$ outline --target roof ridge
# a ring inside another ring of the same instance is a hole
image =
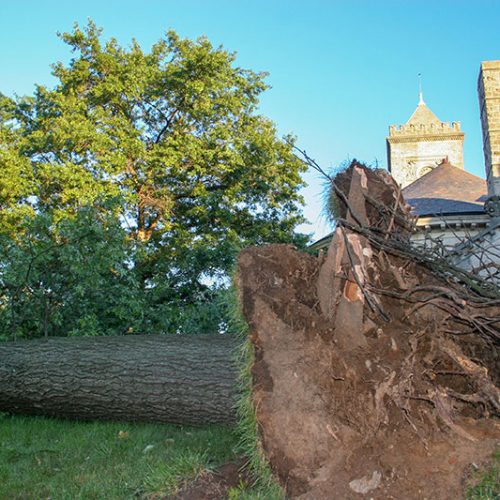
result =
[[[434,177],[432,176],[438,175],[440,171],[447,168],[451,168],[458,171],[452,175],[457,175],[468,176],[471,178],[485,182],[487,182],[483,178],[476,175],[462,168],[458,167],[449,162],[445,161],[434,167],[428,172],[417,179],[403,189],[403,191],[407,189],[411,186],[420,182],[418,181],[428,182],[429,176]],[[426,177],[427,179],[423,180]]]

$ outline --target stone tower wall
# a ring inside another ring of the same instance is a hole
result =
[[[500,196],[500,61],[488,61],[482,63],[478,83],[478,89],[481,121],[483,134],[483,147],[485,159],[486,175],[488,186],[488,194],[491,196]]]
[[[463,168],[463,134],[456,137],[442,138],[419,136],[413,138],[393,136],[388,138],[388,157],[389,169],[393,177],[403,188],[412,183],[426,173],[432,168],[438,165],[443,159],[447,157],[449,162],[456,167]]]
[[[463,148],[464,134],[461,130],[459,122],[443,122],[427,107],[420,93],[420,102],[412,115],[404,125],[390,125],[387,140],[388,166],[393,177],[403,188],[410,184],[438,165],[445,159],[455,167],[463,169]]]

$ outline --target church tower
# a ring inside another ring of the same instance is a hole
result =
[[[445,159],[454,166],[463,169],[463,150],[464,134],[460,129],[460,122],[441,122],[427,106],[420,91],[420,100],[416,109],[405,125],[398,126],[393,124],[389,128],[389,135],[386,139],[389,171],[396,181],[404,188],[437,166]]]
[[[488,193],[490,197],[496,196],[500,196],[500,60],[495,61],[482,62],[478,82],[478,89],[481,121],[483,133],[483,147],[485,159],[486,175],[488,186]]]

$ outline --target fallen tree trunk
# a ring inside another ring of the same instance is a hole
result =
[[[237,370],[233,360],[238,341],[234,337],[206,336],[147,335],[143,336],[81,338],[53,338],[0,344],[0,411],[16,413],[53,416],[83,420],[97,419],[158,422],[201,425],[209,423],[234,423],[236,418],[234,407],[237,390],[236,382]]]

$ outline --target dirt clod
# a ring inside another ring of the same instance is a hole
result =
[[[245,470],[245,460],[240,460],[236,462],[228,462],[213,472],[205,472],[193,481],[189,483],[174,496],[169,500],[221,500],[228,497],[230,488],[237,488],[243,485],[250,484],[251,481],[249,473]]]

